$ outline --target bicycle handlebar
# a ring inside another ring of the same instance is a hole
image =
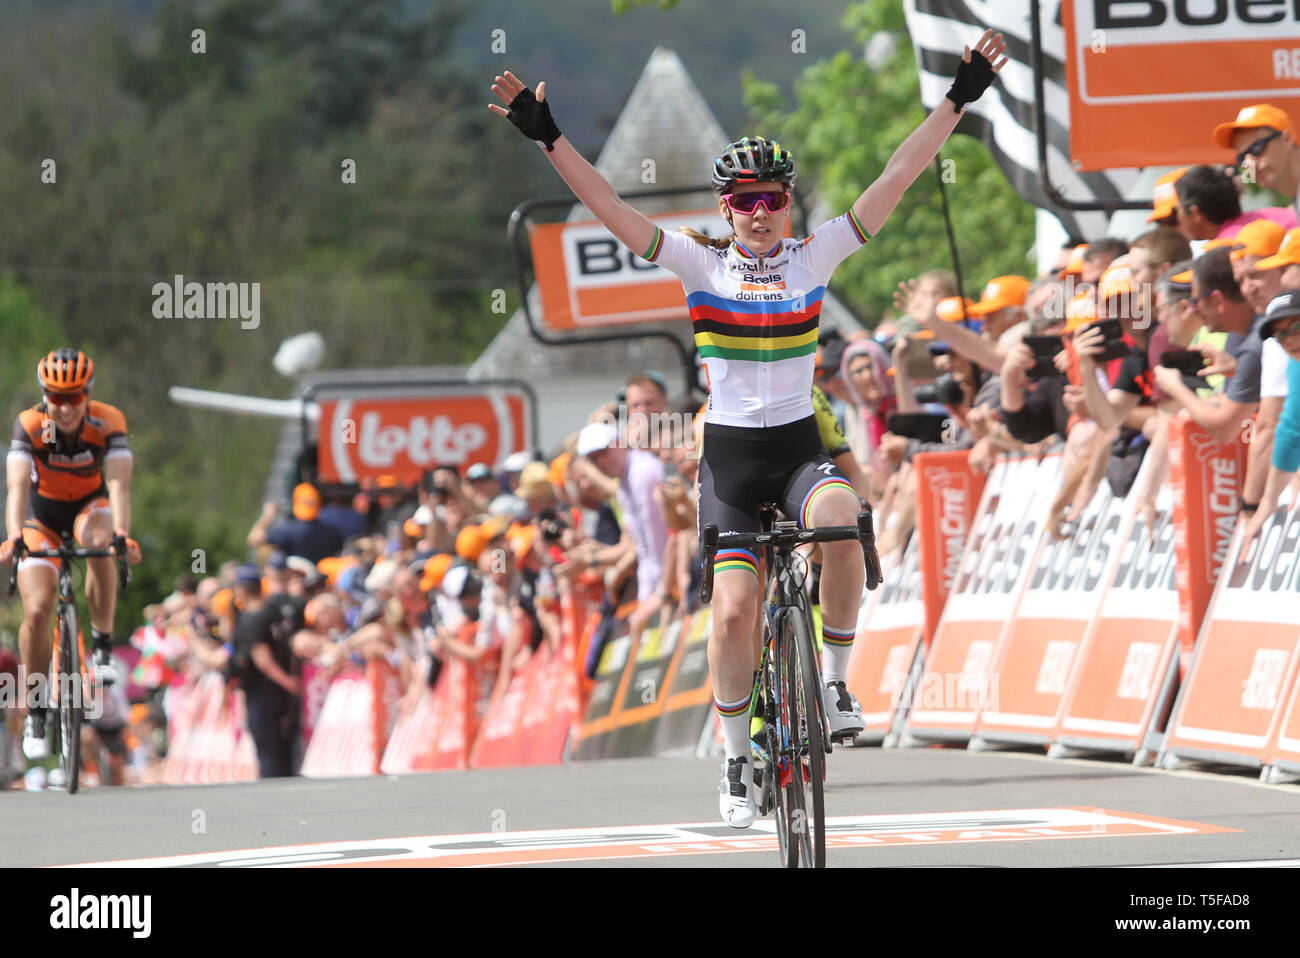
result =
[[[787,549],[803,543],[817,543],[858,539],[862,545],[866,570],[866,588],[873,591],[883,580],[875,544],[875,536],[871,511],[859,512],[856,526],[831,526],[808,529],[789,529],[755,533],[720,533],[713,523],[703,529],[703,557],[704,563],[701,587],[701,602],[706,605],[711,601],[713,586],[713,559],[720,547],[737,548],[756,546],[769,546]]]
[[[58,548],[26,551],[20,558],[51,558],[63,560],[82,558],[112,557],[117,559],[119,570],[119,594],[124,594],[131,578],[130,566],[125,555],[120,555],[111,548],[105,549],[86,549],[64,545]],[[11,558],[8,589],[7,596],[13,596],[17,587],[17,571],[20,557],[16,555]]]

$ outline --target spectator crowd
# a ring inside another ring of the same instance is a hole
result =
[[[1251,441],[1240,518],[1255,533],[1300,465],[1300,233],[1295,202],[1300,166],[1296,132],[1285,113],[1263,105],[1248,108],[1210,134],[1238,154],[1235,167],[1193,166],[1161,177],[1146,230],[1134,238],[1071,239],[1044,275],[988,278],[978,299],[963,298],[952,272],[937,268],[899,284],[894,311],[869,334],[822,330],[814,375],[845,435],[851,479],[876,512],[882,554],[903,545],[915,521],[918,452],[968,448],[972,467],[987,472],[1000,452],[1064,443],[1062,479],[1049,528],[1066,536],[1102,483],[1152,512],[1167,462],[1167,424],[1182,416],[1224,440],[1246,428]],[[290,775],[296,768],[303,663],[313,662],[331,674],[378,657],[397,668],[406,695],[420,695],[454,657],[475,665],[481,714],[538,647],[562,642],[560,602],[577,589],[601,609],[601,622],[581,654],[584,671],[592,676],[620,605],[636,602],[627,624],[635,635],[658,613],[683,615],[698,592],[699,566],[694,491],[704,410],[698,396],[673,397],[660,374],[643,370],[546,457],[523,453],[413,477],[383,476],[357,490],[299,484],[288,515],[268,502],[247,536],[251,562],[226,564],[214,577],[180,580],[131,638],[138,655],[132,678],[166,708],[165,689],[205,671],[220,670],[243,687],[262,776]],[[1243,181],[1279,191],[1292,205],[1242,212]],[[1134,487],[1144,460],[1149,481]]]

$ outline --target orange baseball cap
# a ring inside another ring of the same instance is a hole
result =
[[[1290,265],[1300,265],[1300,227],[1286,232],[1275,254],[1254,264],[1256,270],[1269,270],[1284,267]]]
[[[385,474],[378,477],[376,483],[377,487],[382,488],[394,488],[400,486],[401,481],[398,476],[390,474]]]
[[[413,519],[407,519],[403,525],[403,532],[406,536],[414,538],[420,538],[424,533],[424,528]]]
[[[1029,279],[1016,275],[994,277],[986,286],[979,302],[967,309],[968,315],[979,317],[1009,306],[1023,306],[1030,283]]]
[[[215,614],[219,616],[225,616],[231,614],[233,610],[233,590],[229,588],[224,588],[215,593],[212,598],[212,609]]]
[[[555,459],[551,461],[547,478],[553,485],[563,486],[566,478],[568,466],[572,457],[572,453],[563,453]]]
[[[315,519],[319,514],[321,503],[320,493],[309,483],[301,483],[294,488],[292,499],[293,514],[298,520],[309,521]]]
[[[537,530],[533,524],[516,523],[507,534],[517,562],[522,562],[527,556],[533,545]]]
[[[1237,242],[1236,238],[1216,238],[1205,242],[1200,251],[1202,255],[1214,249],[1224,247],[1231,248],[1235,246]]]
[[[1088,244],[1084,243],[1076,246],[1072,249],[1067,259],[1067,265],[1058,273],[1057,280],[1063,280],[1069,275],[1081,276],[1084,268],[1084,258],[1088,248]]]
[[[1155,184],[1153,194],[1153,211],[1146,221],[1152,223],[1165,218],[1173,214],[1179,204],[1175,183],[1187,172],[1187,168],[1179,168],[1158,178]]]
[[[1266,104],[1258,104],[1241,109],[1234,121],[1217,125],[1213,132],[1214,143],[1225,148],[1231,148],[1233,135],[1239,130],[1266,127],[1294,132],[1289,116],[1279,108]]]
[[[965,316],[974,315],[971,311],[976,304],[971,298],[954,296],[940,300],[936,306],[936,314],[938,318],[950,322],[960,322],[964,318],[962,304],[965,303]]]
[[[453,563],[453,558],[450,554],[442,553],[430,557],[425,563],[419,585],[421,592],[427,593],[439,587],[446,573]]]
[[[1072,332],[1079,327],[1095,320],[1097,313],[1096,301],[1090,289],[1076,295],[1065,307],[1066,324],[1065,331]]]
[[[1124,265],[1117,266],[1111,265],[1101,276],[1098,285],[1098,291],[1097,300],[1103,301],[1112,297],[1128,294],[1134,290],[1132,273],[1128,266]]]
[[[1284,229],[1277,223],[1270,220],[1256,220],[1243,227],[1234,238],[1235,249],[1230,255],[1231,259],[1236,260],[1249,256],[1269,257],[1277,253],[1284,236]]]
[[[457,536],[455,544],[456,553],[462,558],[471,562],[476,562],[479,556],[486,547],[487,542],[478,526],[467,526],[461,530]]]

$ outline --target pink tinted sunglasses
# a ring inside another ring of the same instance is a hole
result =
[[[786,208],[789,204],[789,194],[783,191],[761,191],[757,192],[723,194],[723,199],[733,211],[748,215],[753,214],[761,202],[768,214],[773,214]]]

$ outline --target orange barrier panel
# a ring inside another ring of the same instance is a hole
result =
[[[246,696],[242,689],[234,688],[229,691],[232,713],[232,724],[235,731],[235,746],[231,770],[231,781],[254,781],[260,777],[260,773],[255,744],[247,722]]]
[[[1244,447],[1240,436],[1228,443],[1219,443],[1191,420],[1173,419],[1169,429],[1169,474],[1174,493],[1175,546],[1178,559],[1177,585],[1182,612],[1180,623],[1180,673],[1185,674],[1208,606],[1230,545],[1239,509],[1239,494],[1245,471]]]
[[[559,764],[562,760],[567,741],[581,714],[580,674],[581,666],[577,656],[578,640],[573,634],[567,636],[559,652],[550,655],[534,689],[534,694],[525,709],[511,762],[516,765]]]
[[[167,784],[195,784],[203,781],[205,757],[211,748],[225,693],[225,678],[218,673],[210,672],[204,674],[197,682],[190,700],[185,705],[189,714],[186,733],[171,744],[163,771],[163,781]]]
[[[1001,456],[990,474],[957,575],[926,658],[925,668],[918,686],[912,689],[910,707],[901,741],[905,746],[931,741],[967,741],[986,697],[997,693],[989,679],[1004,626],[1026,580],[1032,556],[1059,480],[1060,454],[1050,454],[1041,462],[1020,456]]]
[[[426,751],[430,743],[436,741],[440,725],[440,705],[446,701],[446,687],[439,676],[438,689],[422,688],[419,694],[405,700],[401,705],[399,715],[380,764],[380,771],[385,774],[397,774],[415,771],[418,757]],[[442,697],[437,696],[439,688],[442,692]]]
[[[177,776],[188,748],[188,741],[196,715],[196,698],[202,685],[202,676],[169,689],[165,698],[168,732],[167,755],[162,765],[160,780],[166,784],[172,784],[179,780]]]
[[[301,704],[302,713],[301,722],[301,737],[304,750],[308,747],[330,686],[329,672],[327,668],[316,663],[308,661],[302,664],[300,680],[302,689]]]
[[[352,668],[337,676],[330,686],[313,735],[304,755],[301,774],[307,777],[331,777],[374,774],[379,773],[389,734],[397,720],[396,712],[400,691],[399,672],[383,659],[369,659],[363,672]]]
[[[1300,630],[1297,595],[1300,572],[1300,517],[1283,508],[1272,515],[1249,553],[1240,555],[1241,529],[1234,538],[1225,571],[1216,590],[1185,683],[1178,697],[1160,760],[1162,767],[1176,767],[1188,759],[1262,767],[1270,740],[1275,740],[1296,679],[1295,657],[1300,656]]]
[[[919,453],[912,462],[918,471],[916,533],[919,537],[920,561],[925,618],[924,640],[927,649],[933,638],[947,597],[952,587],[970,532],[973,519],[987,480],[985,474],[969,468],[969,451]]]
[[[992,670],[992,686],[998,694],[979,711],[969,748],[977,750],[995,743],[1046,745],[1058,718],[1068,685],[1078,663],[1083,639],[1097,613],[1105,587],[1118,561],[1121,528],[1130,521],[1134,504],[1115,498],[1104,484],[1091,499],[1068,538],[1059,541],[1046,529],[1041,536],[1018,602],[1011,610]]]
[[[1166,718],[1178,676],[1177,657],[1180,614],[1175,582],[1176,567],[1172,515],[1172,491],[1167,484],[1158,492],[1153,528],[1140,513],[1132,516],[1119,547],[1119,560],[1102,599],[1098,614],[1079,654],[1080,663],[1071,680],[1052,738],[1051,757],[1064,757],[1077,751],[1119,751],[1135,757],[1140,764],[1145,763],[1144,736]]]
[[[1284,684],[1292,689],[1280,712],[1280,721],[1276,721],[1265,755],[1261,779],[1270,783],[1276,783],[1300,777],[1300,655],[1295,655],[1292,662],[1291,674]]]
[[[513,675],[504,692],[491,703],[482,723],[468,760],[469,766],[474,768],[503,767],[512,764],[514,741],[519,732],[525,708],[549,656],[549,649],[544,644],[531,655],[528,661]]]
[[[901,555],[882,556],[884,580],[878,590],[868,593],[859,620],[846,677],[846,685],[862,705],[865,728],[855,741],[863,744],[894,743],[896,717],[901,716],[900,704],[911,701],[910,691],[919,675],[920,660],[924,652],[923,645],[925,610],[921,595],[921,577],[918,573],[920,537],[915,534],[909,537]]]
[[[478,691],[478,684],[474,669],[462,659],[452,657],[444,666],[438,685],[446,684],[446,691],[439,717],[437,738],[427,744],[423,753],[416,759],[415,768],[422,771],[468,768],[469,751],[473,740],[475,722],[474,713]]]

